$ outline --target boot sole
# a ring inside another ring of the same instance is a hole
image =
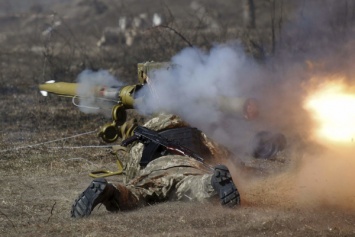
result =
[[[240,205],[240,195],[237,189],[234,184],[230,173],[227,167],[223,165],[219,165],[215,167],[215,169],[214,174],[212,178],[212,184],[213,188],[217,191],[222,205],[225,206],[232,207],[236,205]]]
[[[95,200],[101,195],[108,183],[107,182],[104,178],[98,178],[93,180],[86,190],[77,198],[72,206],[71,213],[71,217],[75,218],[88,216],[90,215],[92,210],[98,203],[95,203]]]

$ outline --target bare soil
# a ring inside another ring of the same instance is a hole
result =
[[[262,174],[257,177],[244,176],[236,182],[242,194],[242,206],[227,210],[214,202],[203,203],[187,202],[165,202],[128,212],[110,213],[102,206],[94,210],[90,217],[78,220],[70,218],[70,209],[75,198],[85,189],[92,179],[87,175],[90,171],[103,168],[115,170],[115,159],[109,148],[95,147],[78,148],[84,146],[99,146],[108,145],[96,137],[97,128],[110,120],[100,115],[83,114],[71,104],[71,99],[53,96],[43,97],[39,94],[38,84],[51,80],[74,82],[77,75],[85,68],[106,69],[126,83],[137,83],[136,64],[140,62],[168,60],[188,44],[180,36],[160,28],[145,28],[131,47],[119,43],[100,48],[96,45],[105,27],[116,26],[120,16],[134,16],[144,12],[152,13],[159,12],[164,13],[170,24],[193,44],[203,48],[210,48],[214,43],[237,39],[245,43],[246,50],[258,59],[270,57],[272,46],[270,15],[272,4],[268,1],[256,1],[257,30],[252,30],[247,34],[243,31],[241,1],[200,1],[224,30],[216,33],[203,26],[189,6],[190,1],[115,1],[105,0],[40,1],[0,0],[0,121],[1,140],[0,147],[0,236],[205,236],[355,236],[355,218],[354,205],[349,208],[325,205],[299,205],[298,200],[284,199],[292,188],[293,181],[288,184],[293,175],[281,175],[271,180]],[[280,7],[283,2],[283,23],[295,16],[296,1],[277,1],[276,19],[280,20]],[[272,171],[285,170],[289,162],[279,161],[266,161],[255,165]],[[238,167],[231,165],[234,177],[238,179]],[[51,27],[55,27],[49,36],[42,33]],[[141,118],[136,112],[130,112],[130,116]],[[110,181],[117,181],[122,177],[109,177]],[[274,187],[279,184],[287,189]],[[259,45],[263,48],[260,56]],[[56,28],[57,21],[62,23]],[[249,187],[249,181],[254,183]]]

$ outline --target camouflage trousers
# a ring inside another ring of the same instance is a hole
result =
[[[211,184],[211,180],[213,173],[213,171],[200,162],[190,157],[175,155],[169,155],[160,157],[152,161],[143,169],[139,173],[134,179],[126,183],[125,188],[130,194],[125,196],[136,199],[134,202],[141,206],[152,203],[170,200],[193,200],[202,201],[217,195]],[[131,203],[132,200],[128,201]]]

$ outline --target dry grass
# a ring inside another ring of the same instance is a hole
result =
[[[171,202],[163,203],[130,212],[118,213],[107,213],[103,207],[96,209],[89,218],[74,220],[70,218],[70,210],[72,202],[91,180],[87,173],[98,168],[115,169],[114,158],[106,148],[67,149],[59,147],[95,145],[106,145],[93,134],[39,145],[44,142],[51,141],[95,130],[108,120],[99,115],[86,115],[79,112],[71,103],[70,99],[54,97],[43,98],[38,92],[37,85],[51,79],[73,82],[75,78],[86,67],[94,69],[103,68],[110,69],[113,74],[121,76],[126,83],[136,83],[136,63],[148,60],[167,60],[187,44],[178,36],[161,29],[151,29],[143,32],[142,37],[145,40],[131,48],[117,45],[104,49],[98,49],[95,44],[99,37],[103,26],[113,24],[109,19],[129,10],[132,14],[145,8],[140,1],[132,1],[133,7],[126,5],[111,5],[110,11],[103,15],[96,15],[85,8],[74,8],[69,10],[68,14],[77,11],[78,18],[62,19],[60,13],[53,17],[47,12],[38,15],[8,16],[0,19],[2,30],[0,34],[0,129],[1,133],[0,154],[0,236],[198,236],[355,236],[355,213],[343,211],[300,208],[289,205],[278,205],[281,200],[260,202],[264,197],[254,198],[248,195],[242,206],[234,209],[226,209],[215,203],[191,203]],[[239,30],[220,32],[216,34],[200,30],[189,30],[185,28],[194,28],[198,22],[184,22],[185,29],[176,19],[171,25],[181,32],[195,45],[208,48],[216,41],[232,39],[239,36],[265,46],[266,52],[270,47],[270,36],[259,37],[263,30],[242,34]],[[204,1],[210,6],[209,10],[215,9],[220,22],[228,28],[235,23],[231,18],[234,7],[239,14],[241,10],[231,1],[222,4],[223,9],[214,8],[215,1]],[[57,20],[63,21],[62,26],[49,38],[43,38],[41,32]],[[268,20],[268,3],[258,5],[258,15]],[[174,1],[168,1],[173,12],[177,14],[183,12]],[[258,194],[269,193],[265,198],[273,198],[266,186],[261,186]],[[268,21],[258,19],[259,26],[264,26]],[[119,180],[119,177],[113,177],[109,180]],[[63,10],[59,4],[57,11]]]

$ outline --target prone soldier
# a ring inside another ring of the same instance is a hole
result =
[[[120,183],[114,184],[103,178],[94,179],[75,201],[72,207],[71,216],[76,218],[90,215],[93,209],[101,202],[108,211],[115,212],[128,210],[154,203],[168,200],[173,201],[193,200],[200,201],[209,200],[219,197],[221,204],[225,206],[232,207],[240,204],[240,196],[229,171],[225,165],[217,165],[212,168],[210,162],[223,159],[230,155],[229,151],[209,139],[199,130],[188,125],[177,116],[169,114],[161,114],[146,123],[143,127],[159,132],[159,138],[163,138],[176,144],[204,158],[203,160],[170,151],[160,144],[152,142],[136,143],[129,150],[130,157],[126,169],[126,180],[125,184]],[[129,121],[123,126],[123,134],[138,128],[135,122]]]
[[[144,127],[158,133],[161,138],[172,140],[184,150],[193,151],[186,154],[182,152],[173,152],[162,145],[144,139],[141,144],[138,140],[129,148],[129,157],[125,171],[125,182],[116,184],[110,183],[104,178],[96,178],[91,183],[79,196],[74,202],[71,212],[71,217],[82,217],[90,215],[93,209],[100,203],[104,204],[108,211],[129,210],[152,203],[170,200],[193,200],[202,201],[219,197],[221,204],[232,207],[240,204],[240,196],[227,167],[217,163],[230,157],[231,153],[225,148],[215,143],[199,130],[191,127],[177,116],[169,114],[161,114],[146,123]],[[142,87],[149,84],[149,73],[161,67],[169,69],[174,66],[167,63],[146,62],[138,65],[138,76],[139,84],[124,86],[91,86],[89,90],[85,90],[90,95],[81,93],[81,84],[50,81],[39,86],[40,90],[43,95],[50,93],[73,97],[73,104],[75,99],[98,98],[102,101],[110,101],[116,103],[112,109],[112,117],[113,121],[102,126],[99,136],[106,142],[114,142],[119,138],[125,139],[134,135],[137,124],[131,121],[127,121],[126,109],[133,109],[137,104],[144,103],[144,98],[137,96]],[[211,101],[204,101],[225,111],[249,120],[254,118],[259,114],[255,100],[247,98],[223,98],[218,99],[217,104]]]

